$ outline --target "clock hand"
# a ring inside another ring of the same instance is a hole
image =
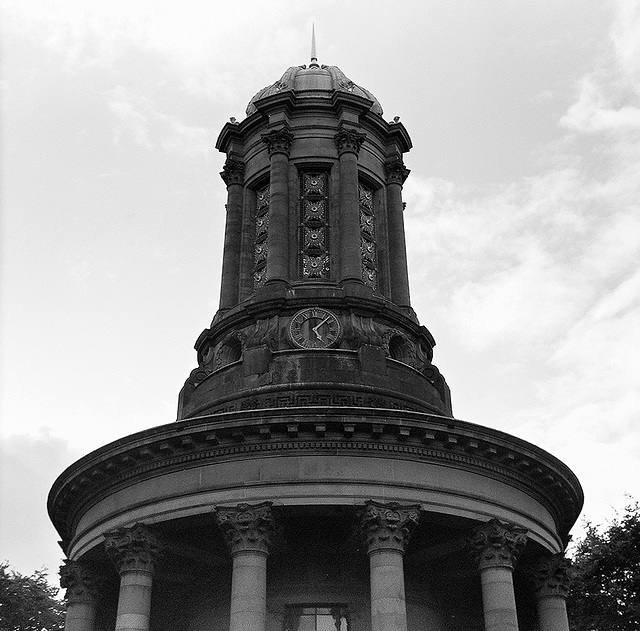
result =
[[[327,322],[327,321],[331,318],[328,316],[317,325],[314,327],[312,329],[320,341],[324,341],[323,337],[318,331],[319,328]]]

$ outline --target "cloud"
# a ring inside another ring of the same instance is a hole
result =
[[[123,137],[131,136],[136,144],[151,150],[158,146],[162,147],[166,152],[204,158],[209,157],[214,141],[211,129],[203,127],[190,126],[175,116],[160,112],[149,97],[134,94],[122,86],[118,86],[108,94],[108,107],[116,119],[115,132],[115,141],[120,142]]]
[[[7,559],[12,566],[22,573],[29,574],[44,566],[49,570],[50,582],[57,583],[55,575],[64,553],[55,545],[59,537],[51,524],[46,511],[47,493],[57,475],[82,454],[70,449],[68,441],[50,435],[48,429],[42,429],[38,436],[16,434],[3,437],[0,447],[0,490],[2,510],[0,517],[0,559]]]

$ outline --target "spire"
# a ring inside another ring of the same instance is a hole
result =
[[[314,68],[319,67],[317,60],[316,48],[315,31],[315,25],[316,24],[312,23],[312,32],[311,53],[311,57],[310,68]]]

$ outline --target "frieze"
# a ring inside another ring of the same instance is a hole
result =
[[[121,575],[128,571],[142,571],[153,573],[158,556],[162,553],[164,547],[160,540],[153,530],[140,522],[129,528],[123,528],[106,533],[104,545],[107,554],[113,562]]]
[[[63,565],[59,567],[60,583],[61,587],[66,590],[65,599],[69,602],[79,602],[96,603],[103,587],[103,580],[99,573],[96,571],[85,562],[77,562],[66,559]]]
[[[353,408],[334,408],[327,406],[321,409],[324,429],[319,435],[316,421],[302,421],[316,412],[301,407],[297,412],[297,435],[292,438],[279,410],[262,410],[257,423],[241,412],[214,415],[203,425],[203,419],[181,422],[186,431],[178,435],[163,428],[157,437],[147,436],[143,446],[133,446],[123,453],[121,445],[113,455],[102,454],[95,464],[89,462],[71,471],[55,485],[50,498],[50,513],[63,539],[69,539],[76,515],[115,491],[161,471],[200,465],[204,462],[259,453],[302,450],[337,451],[344,453],[378,453],[388,458],[408,458],[443,464],[490,475],[526,492],[546,506],[555,517],[560,531],[575,520],[582,502],[580,487],[570,471],[557,471],[545,461],[545,453],[519,451],[517,443],[508,450],[490,437],[491,431],[483,427],[469,435],[461,423],[461,431],[444,428],[438,417],[416,412],[387,410],[382,418],[367,408],[358,413],[362,418],[348,422],[327,422],[328,415],[354,417]],[[405,419],[401,426],[389,419]]]
[[[512,524],[497,519],[493,519],[475,530],[474,534],[468,538],[467,543],[478,564],[480,571],[494,567],[504,567],[513,569],[518,558],[527,543],[527,530]]]

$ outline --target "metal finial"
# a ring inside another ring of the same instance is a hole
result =
[[[319,67],[317,60],[316,48],[315,29],[315,25],[316,24],[312,23],[312,31],[311,54],[311,58],[310,67]]]

